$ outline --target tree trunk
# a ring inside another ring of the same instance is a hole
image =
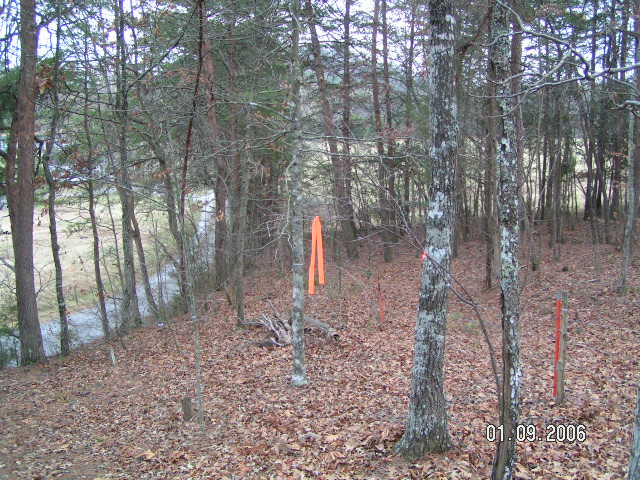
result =
[[[132,232],[137,254],[140,271],[142,278],[145,295],[151,314],[155,317],[156,322],[160,321],[159,316],[159,309],[153,295],[153,291],[151,287],[148,273],[144,248],[141,237],[141,233],[134,209],[131,213],[132,228]]]
[[[302,69],[299,48],[300,27],[299,16],[300,5],[298,0],[291,0],[290,11],[292,24],[291,71],[291,85],[292,111],[290,133],[291,148],[290,209],[290,226],[293,243],[292,252],[293,300],[291,321],[292,325],[293,365],[293,372],[291,380],[293,386],[300,387],[308,383],[305,366],[304,321],[304,271],[305,263],[304,256],[302,180],[304,165],[304,157],[301,151],[302,142],[301,117],[301,95]],[[307,3],[307,9],[312,6]],[[310,22],[312,29],[314,24]]]
[[[324,69],[321,58],[321,49],[316,27],[317,22],[311,0],[306,0],[306,12],[310,30],[313,59],[312,67],[314,71],[318,85],[322,110],[322,117],[324,132],[328,144],[333,171],[333,187],[342,238],[349,258],[355,258],[357,254],[357,247],[355,243],[356,235],[353,226],[351,200],[347,195],[345,180],[348,176],[344,158],[339,155],[336,134],[336,129],[333,118],[333,110],[329,101]]]
[[[250,179],[251,175],[246,165],[247,162],[243,162],[244,164],[241,169],[242,175],[240,193],[240,203],[238,215],[237,256],[237,260],[235,272],[235,296],[237,319],[238,324],[243,324],[245,320],[244,305],[244,283],[245,257],[245,248],[247,232],[247,209]]]
[[[354,241],[357,232],[354,213],[352,195],[352,161],[350,147],[350,140],[352,135],[351,128],[351,77],[350,50],[351,43],[350,30],[351,19],[350,10],[352,0],[345,0],[345,13],[343,21],[344,35],[343,59],[342,100],[343,105],[342,120],[343,153],[344,169],[345,201],[348,202],[345,206],[354,235]],[[358,254],[357,244],[353,244],[352,251],[347,254],[352,258],[356,258]]]
[[[635,413],[635,418],[633,430],[633,441],[631,451],[631,457],[629,467],[628,477],[627,480],[640,480],[640,384],[637,389],[637,399]]]
[[[625,226],[623,245],[623,263],[621,271],[620,284],[618,290],[621,294],[626,293],[628,272],[630,270],[633,257],[635,230],[635,226],[637,214],[637,205],[636,174],[640,156],[640,124],[635,117],[633,112],[629,112],[629,119],[628,144],[628,155],[629,161],[627,177],[627,203],[628,207],[626,227]],[[636,34],[640,34],[640,19],[636,16],[634,20],[634,30]],[[636,88],[640,88],[640,69],[635,69],[635,80]],[[636,43],[635,56],[635,61],[637,64],[640,60],[640,49]],[[635,10],[636,15],[640,15],[640,1],[636,1]],[[636,459],[636,470],[640,478],[640,467],[638,467],[638,459]],[[640,443],[640,434],[637,443]]]
[[[493,467],[492,480],[508,480],[514,478],[514,469],[516,457],[516,433],[520,408],[520,392],[521,371],[519,349],[519,319],[520,311],[519,300],[520,290],[518,274],[519,270],[518,254],[519,246],[519,236],[518,205],[519,201],[516,129],[513,113],[510,61],[509,22],[509,10],[505,5],[496,3],[492,17],[492,57],[496,73],[496,91],[498,122],[497,170],[498,174],[498,201],[501,263],[500,278],[502,309],[503,357],[502,391],[500,397],[500,423],[504,428],[505,439],[499,439]]]
[[[492,288],[495,273],[494,268],[496,249],[495,243],[496,223],[495,201],[496,187],[496,170],[495,166],[496,150],[496,117],[497,107],[495,93],[495,69],[490,57],[492,48],[490,46],[487,64],[487,92],[486,107],[487,111],[486,120],[487,137],[486,144],[486,162],[484,180],[484,213],[485,255],[485,287],[488,289]],[[495,1],[490,1],[489,10],[495,8]],[[488,28],[489,38],[493,34],[489,23]]]
[[[44,352],[37,307],[34,274],[33,243],[34,179],[33,160],[35,125],[35,108],[37,41],[36,10],[34,0],[22,0],[20,4],[20,27],[21,59],[16,108],[12,122],[7,152],[3,155],[6,161],[7,198],[11,226],[16,286],[17,316],[21,348],[21,365],[46,361]]]
[[[408,56],[406,60],[405,71],[406,94],[405,95],[405,127],[407,134],[406,147],[406,158],[403,164],[403,201],[402,206],[403,224],[407,231],[411,231],[411,204],[410,199],[413,144],[412,140],[413,132],[414,100],[413,77],[413,68],[415,45],[415,30],[417,5],[416,1],[411,1],[411,9],[409,23],[409,35]]]
[[[121,223],[122,227],[122,241],[124,260],[124,287],[122,295],[121,310],[123,323],[121,327],[124,332],[132,325],[137,326],[142,324],[137,297],[133,247],[132,216],[133,206],[132,189],[128,172],[128,153],[127,136],[128,124],[127,75],[127,61],[125,37],[125,23],[123,5],[123,0],[117,0],[116,4],[117,42],[118,62],[116,70],[116,115],[118,119],[118,141],[120,180],[118,188],[122,211]]]
[[[381,113],[380,92],[377,69],[377,36],[379,27],[380,5],[380,0],[374,0],[374,13],[371,52],[371,70],[372,96],[376,137],[376,146],[378,157],[378,206],[380,215],[383,246],[383,256],[385,262],[391,262],[393,257],[393,252],[391,244],[389,196],[388,187],[388,173],[387,162],[385,161],[384,136]]]
[[[417,319],[410,399],[405,431],[395,449],[408,459],[418,459],[428,452],[441,452],[447,450],[451,444],[448,430],[446,402],[444,391],[444,353],[446,330],[447,300],[450,283],[450,267],[454,216],[455,186],[455,164],[457,152],[457,109],[454,85],[454,55],[455,21],[452,2],[448,0],[429,0],[429,20],[431,31],[429,42],[429,53],[432,59],[432,70],[428,84],[429,112],[429,129],[432,143],[430,152],[432,172],[430,199],[426,221],[426,247],[428,255],[422,271]]]
[[[216,72],[212,49],[207,35],[206,22],[202,24],[203,32],[202,55],[203,81],[207,103],[207,120],[216,168],[216,178],[214,186],[216,210],[214,263],[215,267],[215,287],[220,289],[228,276],[226,257],[227,221],[226,216],[227,190],[228,186],[226,182],[228,170],[224,157],[221,152],[222,137],[217,118],[217,100],[215,92],[215,76]]]
[[[398,228],[399,224],[398,219],[398,211],[399,203],[395,185],[396,176],[395,171],[396,167],[395,152],[396,147],[395,142],[395,133],[393,129],[393,124],[391,96],[391,86],[389,66],[388,28],[387,15],[387,0],[381,0],[381,6],[382,33],[383,49],[382,51],[383,63],[384,100],[385,108],[385,124],[384,135],[386,138],[387,150],[384,159],[386,181],[385,186],[387,190],[387,217],[389,221],[389,225],[390,237],[396,239],[399,234]]]
[[[178,300],[180,304],[180,310],[184,313],[188,313],[188,308],[186,304],[186,270],[184,264],[184,254],[182,242],[182,236],[179,228],[176,207],[176,190],[174,177],[167,152],[162,146],[159,140],[158,135],[161,130],[154,120],[153,115],[146,110],[143,93],[138,89],[138,98],[143,110],[147,115],[146,123],[147,129],[143,134],[146,140],[158,162],[160,169],[160,174],[164,187],[166,210],[169,228],[172,237],[176,245],[178,257],[177,261],[178,281],[180,296]]]
[[[59,73],[60,38],[61,32],[60,23],[61,19],[59,15],[60,3],[57,7],[56,32],[56,43],[54,59],[53,84],[51,92],[53,107],[49,135],[45,147],[45,151],[42,161],[45,178],[48,186],[48,209],[50,240],[55,271],[55,287],[58,306],[60,329],[60,351],[62,355],[68,355],[70,350],[70,342],[67,313],[63,287],[63,275],[60,257],[60,246],[58,241],[56,217],[56,185],[50,170],[51,157],[57,133],[60,114],[58,89]]]
[[[87,144],[87,153],[88,175],[87,189],[89,206],[89,211],[93,243],[93,257],[94,271],[98,300],[101,323],[102,328],[105,339],[110,339],[110,327],[106,308],[104,284],[101,273],[100,264],[100,251],[99,236],[95,208],[95,197],[93,176],[94,168],[94,157],[92,136],[89,125],[89,77],[88,72],[86,69],[83,81],[84,100],[83,109],[83,126]],[[88,64],[88,43],[85,36],[84,43],[84,58],[85,64]]]

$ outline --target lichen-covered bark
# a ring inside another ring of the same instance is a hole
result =
[[[457,110],[454,86],[454,33],[455,25],[452,2],[448,0],[430,0],[429,5],[429,16],[432,34],[429,45],[432,58],[432,72],[429,84],[429,124],[432,137],[430,156],[431,167],[433,172],[429,207],[426,222],[426,242],[428,254],[422,273],[417,319],[411,392],[405,432],[395,449],[409,459],[418,458],[428,452],[442,452],[450,447],[443,374],[448,290],[450,285],[449,274],[451,260],[454,213],[455,160],[457,149]]]
[[[637,400],[635,414],[635,418],[633,434],[633,442],[631,452],[631,456],[628,476],[628,480],[640,480],[640,386],[639,384],[637,394]]]
[[[290,193],[290,224],[292,240],[292,268],[293,282],[292,329],[293,363],[292,385],[299,387],[308,383],[305,367],[304,322],[304,271],[302,190],[303,156],[300,150],[302,135],[300,123],[301,109],[300,87],[302,74],[299,47],[300,24],[298,15],[299,9],[299,0],[292,0],[290,7],[292,22],[291,74],[292,96],[291,138]]]
[[[518,210],[518,171],[516,145],[516,129],[513,112],[514,106],[511,97],[512,91],[510,79],[510,49],[508,11],[503,4],[498,3],[494,6],[492,18],[492,41],[491,58],[496,74],[497,132],[497,142],[498,206],[500,237],[500,282],[502,306],[503,354],[503,376],[500,412],[500,422],[504,427],[505,442],[499,442],[493,468],[492,479],[512,479],[516,456],[515,447],[516,430],[519,413],[519,396],[521,377],[521,371],[519,349],[519,296],[520,292],[518,276],[519,265],[518,260],[519,237]]]

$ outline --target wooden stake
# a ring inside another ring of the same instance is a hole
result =
[[[184,422],[185,421],[189,421],[192,419],[194,415],[192,405],[192,401],[190,397],[183,397],[181,401],[183,417]]]
[[[111,346],[110,349],[110,357],[113,367],[117,367],[117,361],[114,350]]]
[[[554,389],[555,399],[556,406],[564,402],[564,387],[566,360],[567,319],[568,317],[568,296],[566,292],[562,292],[558,294],[558,300],[560,303],[561,308],[560,317],[560,324],[557,333],[559,336],[559,351],[557,356],[556,377],[557,388]]]

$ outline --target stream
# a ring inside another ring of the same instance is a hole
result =
[[[71,345],[72,349],[101,338],[103,334],[100,316],[99,305],[68,314],[68,320]],[[211,258],[214,236],[210,224],[215,225],[215,197],[213,192],[193,198],[196,201],[202,203],[200,219],[197,226],[196,244],[204,250],[205,258]],[[148,278],[156,301],[160,306],[159,298],[161,292],[164,305],[172,301],[179,293],[179,287],[175,267],[171,262],[161,267],[159,272]],[[47,357],[58,355],[60,351],[60,326],[59,317],[41,321],[41,328],[44,350]],[[4,353],[15,352],[7,362],[7,366],[16,366],[19,353],[19,340],[9,337],[0,337],[0,346]],[[106,308],[109,322],[112,329],[116,328],[120,323],[119,307],[117,299],[106,299]],[[139,281],[136,289],[137,293],[140,313],[143,318],[148,317],[151,313],[144,290],[143,283]]]

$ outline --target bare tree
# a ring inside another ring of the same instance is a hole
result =
[[[520,294],[518,253],[520,236],[518,217],[519,192],[516,129],[513,111],[511,74],[510,31],[509,21],[510,9],[501,0],[497,0],[492,17],[491,57],[496,75],[497,133],[497,143],[496,154],[498,181],[498,212],[500,235],[500,280],[502,308],[503,355],[502,391],[500,397],[500,423],[504,428],[504,439],[499,439],[493,467],[492,480],[508,480],[514,477],[516,428],[519,414],[519,397],[521,374],[519,347],[520,342],[519,323],[520,310],[519,299]]]
[[[458,125],[454,77],[455,73],[454,44],[456,24],[451,0],[429,0],[429,19],[431,34],[429,41],[429,50],[432,60],[432,69],[428,84],[429,112],[429,125],[432,143],[430,153],[432,176],[429,205],[426,218],[426,241],[428,257],[423,267],[419,297],[410,400],[405,431],[396,448],[399,453],[408,458],[418,458],[428,452],[441,452],[447,450],[451,444],[448,430],[446,402],[444,391],[444,352],[446,332],[447,301],[450,284],[450,269],[455,216],[454,199]]]
[[[305,366],[304,321],[304,257],[302,179],[304,159],[301,149],[302,142],[301,117],[301,88],[302,72],[299,48],[299,42],[301,26],[299,15],[300,7],[299,0],[291,0],[290,7],[292,39],[291,54],[291,88],[292,108],[290,133],[291,149],[290,180],[290,215],[289,219],[292,241],[293,306],[291,315],[293,354],[293,372],[291,380],[292,384],[297,387],[303,386],[308,383]]]
[[[56,212],[56,185],[50,169],[50,164],[54,145],[58,130],[58,124],[60,117],[59,92],[60,46],[61,26],[60,9],[61,5],[58,1],[57,8],[56,43],[54,59],[53,82],[51,93],[53,110],[50,125],[49,134],[45,146],[45,150],[42,160],[43,168],[48,188],[48,205],[49,227],[52,253],[55,269],[55,286],[60,325],[60,350],[62,355],[67,355],[70,350],[70,343],[66,304],[64,295],[62,266],[60,258],[60,248],[57,231]]]
[[[118,120],[118,137],[119,171],[120,181],[117,188],[120,198],[122,210],[122,241],[124,260],[124,287],[122,295],[121,309],[123,323],[121,327],[126,331],[132,324],[136,326],[141,324],[141,320],[136,289],[135,264],[134,264],[132,215],[133,207],[133,193],[129,176],[127,131],[129,122],[128,104],[127,65],[127,60],[125,36],[125,14],[123,6],[123,0],[116,0],[115,4],[116,16],[116,43],[117,47],[116,86],[116,100],[115,109]]]

